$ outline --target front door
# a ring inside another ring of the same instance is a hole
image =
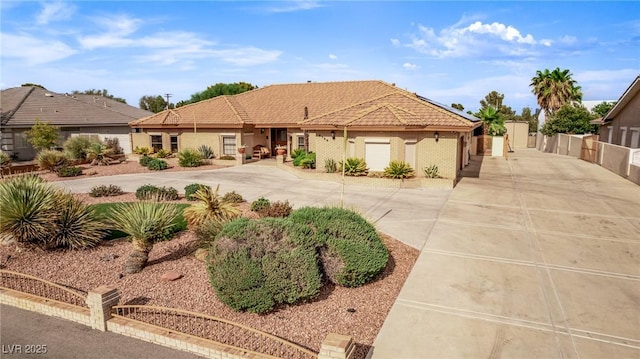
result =
[[[275,156],[276,154],[275,152],[276,146],[282,146],[286,148],[287,146],[287,129],[285,128],[272,128],[271,131],[271,147],[272,155]]]

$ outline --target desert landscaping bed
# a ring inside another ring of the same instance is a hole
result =
[[[143,304],[168,307],[204,313],[240,323],[268,332],[317,351],[323,338],[330,332],[352,336],[357,343],[356,358],[364,358],[373,342],[410,271],[418,255],[417,250],[387,236],[382,237],[390,253],[389,263],[377,280],[358,288],[346,288],[330,285],[326,285],[315,300],[297,305],[279,307],[274,312],[264,315],[235,312],[217,299],[213,289],[208,281],[205,264],[193,256],[195,236],[191,231],[179,233],[173,240],[156,244],[150,254],[148,266],[141,273],[124,275],[124,263],[131,247],[125,239],[105,241],[96,248],[78,251],[62,250],[53,251],[31,250],[18,250],[12,246],[0,246],[0,262],[6,269],[36,276],[73,288],[86,291],[104,284],[117,287],[121,294],[121,304]],[[136,197],[132,192],[116,197],[92,198],[85,194],[77,195],[89,204],[109,202],[134,201]],[[160,277],[170,270],[181,274],[183,278],[170,282],[162,281]],[[242,205],[244,214],[248,212],[247,203]],[[144,170],[138,163],[132,163]]]

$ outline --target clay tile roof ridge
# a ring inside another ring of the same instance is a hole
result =
[[[231,109],[237,118],[240,123],[245,123],[245,121],[239,113],[236,108],[236,106],[241,107],[239,103],[233,99],[232,100],[232,96],[223,95],[224,99],[227,104]],[[235,104],[232,103],[233,100]]]
[[[175,124],[179,122],[179,121],[182,117],[178,112],[173,109],[168,109],[161,122],[163,124],[169,123],[171,124]],[[171,115],[175,116],[171,119],[170,117]]]
[[[395,93],[386,93],[363,101],[359,103],[354,104],[350,104],[344,107],[321,114],[299,122],[301,124],[311,122],[317,119],[349,109],[355,107],[364,105],[364,104],[376,101],[394,94]]]
[[[398,112],[405,112],[416,115],[408,111],[398,108],[398,107],[386,102],[380,104],[372,106],[364,110],[357,116],[350,120],[343,122],[343,125],[351,124],[357,121],[378,110],[384,108],[388,109],[394,116],[397,120],[404,124],[407,124],[407,121]]]

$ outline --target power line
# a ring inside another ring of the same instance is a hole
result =
[[[169,93],[167,93],[165,94],[166,100],[166,109],[169,109],[169,105],[170,97],[173,95]]]

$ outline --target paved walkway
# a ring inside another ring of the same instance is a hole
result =
[[[374,344],[373,358],[640,358],[640,187],[598,166],[571,157],[542,153],[531,149],[515,151],[508,159],[478,158],[469,167],[440,214],[413,269]]]

